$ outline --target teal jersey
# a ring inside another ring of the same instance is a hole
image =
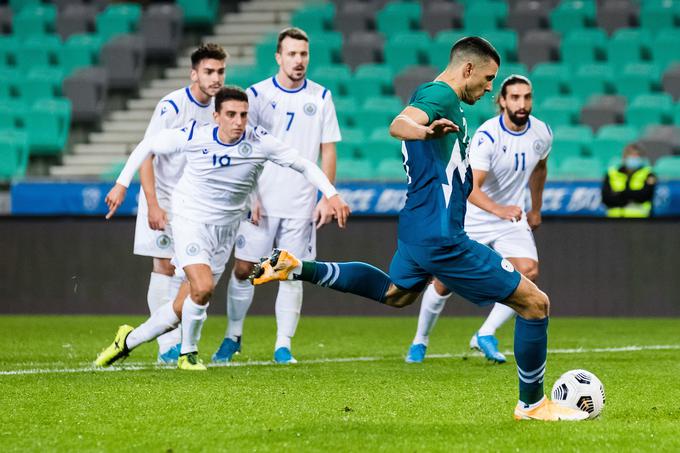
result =
[[[402,148],[408,184],[406,203],[399,216],[399,239],[406,244],[423,245],[452,245],[463,241],[466,237],[463,229],[466,209],[466,200],[472,189],[472,173],[469,166],[467,155],[469,140],[467,124],[458,96],[448,84],[437,81],[423,84],[417,88],[408,104],[428,114],[429,123],[442,118],[447,118],[459,126],[459,131],[437,139],[403,141]]]

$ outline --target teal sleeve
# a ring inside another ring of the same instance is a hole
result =
[[[436,85],[428,85],[420,88],[415,95],[409,105],[419,109],[426,113],[428,116],[428,124],[438,119],[445,117],[448,110],[448,105],[450,101],[448,98],[448,93],[440,87]]]

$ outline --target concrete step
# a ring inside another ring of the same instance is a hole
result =
[[[140,121],[105,121],[102,126],[103,132],[136,132],[144,134],[148,126],[148,122]]]
[[[165,70],[165,77],[170,78],[178,79],[182,78],[184,81],[182,86],[185,86],[189,84],[190,68],[190,59],[188,57],[193,50],[192,50],[186,55],[188,56],[182,58],[187,64],[186,66],[179,66],[175,68],[170,68]],[[230,53],[230,57],[227,63],[227,71],[230,66],[250,66],[255,64],[254,53],[254,49],[244,50],[250,54],[247,56],[236,56]]]
[[[154,110],[160,98],[155,99],[132,99],[128,100],[127,105],[128,109],[133,110]]]
[[[73,148],[73,155],[89,155],[93,154],[102,155],[123,155],[127,154],[130,148],[130,145],[122,143],[78,143]]]
[[[303,2],[296,0],[263,0],[257,1],[244,2],[240,4],[240,11],[245,12],[255,12],[278,11],[291,11],[301,6]]]
[[[150,88],[162,88],[170,92],[186,86],[191,82],[187,77],[176,77],[178,78],[155,79],[151,81]]]
[[[273,32],[278,32],[282,27],[282,23],[273,23],[269,22],[263,23],[246,23],[237,21],[235,22],[230,22],[227,24],[217,26],[214,31],[215,35],[237,39],[240,34],[248,35],[257,34],[262,35]],[[204,40],[209,42],[210,38],[205,38]],[[238,40],[233,43],[238,45]]]
[[[129,144],[137,145],[143,138],[143,132],[99,132],[90,134],[89,138],[91,142],[97,144],[101,143],[116,144],[124,145]]]
[[[169,93],[168,89],[164,87],[156,88],[158,87],[151,87],[149,88],[145,88],[140,91],[140,98],[145,99],[155,99],[157,104],[158,101]]]
[[[113,112],[110,116],[110,119],[114,121],[143,121],[147,123],[151,118],[153,114],[154,110],[152,108],[147,110],[122,110]]]
[[[73,154],[71,155],[65,155],[63,158],[64,165],[73,166],[89,166],[94,165],[108,167],[124,161],[128,158],[126,154],[109,154],[77,155]]]
[[[224,30],[231,24],[239,24],[250,23],[255,24],[260,23],[277,23],[288,22],[290,19],[290,11],[243,11],[238,13],[228,14],[224,16],[220,24],[214,27],[215,33],[220,33]]]
[[[106,165],[94,165],[72,166],[67,165],[65,166],[52,166],[50,169],[50,175],[65,178],[73,177],[76,178],[91,178],[96,179],[103,173],[109,170],[110,166]]]

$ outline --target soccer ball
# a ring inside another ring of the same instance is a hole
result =
[[[604,388],[600,380],[592,373],[588,371],[580,369],[576,369],[565,373],[557,379],[552,389],[552,400],[563,406],[581,410],[589,413],[589,419],[596,418],[601,412],[605,404],[605,395]]]

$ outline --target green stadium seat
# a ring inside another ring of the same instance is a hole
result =
[[[656,32],[662,29],[670,29],[678,26],[680,15],[680,5],[677,1],[661,0],[645,0],[641,2],[640,15],[640,27],[648,30],[652,32]]]
[[[650,125],[670,123],[672,119],[673,103],[672,97],[668,94],[664,93],[657,93],[655,94],[642,94],[635,97],[626,110],[626,122],[641,129]]]
[[[304,30],[308,33],[312,32],[327,31],[332,30],[333,26],[333,19],[335,15],[335,5],[332,3],[316,4],[306,5],[294,12],[291,19],[291,24]]]
[[[673,120],[672,124],[676,125],[680,125],[680,102],[679,102],[674,106],[673,115]]]
[[[12,27],[14,35],[21,39],[25,39],[32,36],[49,34],[55,32],[56,8],[54,5],[39,5],[37,6],[27,6],[21,9],[21,11],[13,17],[13,23]]]
[[[362,64],[357,68],[352,81],[348,88],[350,95],[360,99],[365,99],[372,96],[393,94],[392,82],[394,78],[394,72],[389,66],[382,64],[371,64]]]
[[[29,138],[30,155],[56,155],[63,152],[69,132],[71,113],[71,103],[68,99],[60,98],[61,99],[43,100],[37,101],[30,109],[25,117],[25,128]]]
[[[358,109],[360,105],[356,98],[350,97],[342,97],[334,96],[333,99],[339,124],[342,129],[346,127],[358,127],[355,120],[354,114]]]
[[[360,158],[362,154],[362,147],[365,145],[366,135],[362,129],[346,127],[341,129],[342,140],[337,144],[338,154],[338,158],[343,159],[351,159]]]
[[[16,54],[19,48],[19,42],[17,38],[13,36],[0,35],[0,68],[14,67],[16,64]]]
[[[574,97],[568,96],[552,96],[544,99],[536,110],[535,115],[537,116],[554,128],[561,125],[569,125],[576,124],[578,115],[582,104],[580,100]]]
[[[361,180],[371,180],[375,178],[375,172],[374,165],[369,161],[365,159],[338,159],[337,164],[336,178],[338,181]]]
[[[462,30],[445,30],[438,33],[433,41],[426,50],[428,63],[433,66],[443,70],[448,64],[450,52],[451,48],[455,42],[464,37],[468,34]]]
[[[25,175],[28,163],[28,138],[24,131],[3,131],[0,137],[0,180],[9,180],[19,178]]]
[[[60,65],[66,76],[74,72],[75,70],[94,65],[98,62],[99,54],[101,48],[103,44],[101,37],[93,34],[75,34],[70,36],[61,48],[60,59]]]
[[[614,90],[612,84],[614,73],[613,69],[609,64],[603,63],[594,63],[578,66],[575,73],[572,77],[569,85],[572,95],[577,97],[585,103],[592,95],[600,95],[612,93]]]
[[[22,82],[22,78],[17,70],[0,68],[0,100],[6,100],[19,97],[20,93],[20,89]]]
[[[427,52],[431,42],[429,35],[423,31],[418,32],[400,33],[393,36],[387,41],[384,47],[384,54],[385,62],[396,74],[408,66],[423,64],[427,62]]]
[[[677,45],[680,41],[680,28],[676,28],[674,29],[668,29],[660,30],[653,41],[652,50],[652,56],[653,62],[657,64],[660,69],[664,71],[671,65],[678,62],[680,59]]]
[[[343,38],[342,33],[330,31],[328,32],[309,33],[311,61],[311,65],[321,65],[342,64],[342,56],[341,54],[343,42]]]
[[[469,34],[483,37],[492,43],[501,56],[502,65],[501,66],[510,62],[517,62],[517,57],[518,35],[516,31],[508,28],[499,30],[489,29],[479,32],[474,32],[471,30]]]
[[[275,60],[275,55],[277,47],[277,39],[275,35],[268,35],[255,46],[255,60],[258,67],[263,68],[270,68]]]
[[[227,70],[228,71],[227,78],[227,84],[239,86],[245,89],[253,84],[263,80],[261,67],[253,66],[229,66]]]
[[[44,99],[52,99],[62,95],[61,85],[65,76],[63,70],[56,68],[51,68],[46,67],[42,68],[36,68],[31,70],[19,88],[21,99],[29,105],[37,100]]]
[[[554,129],[553,143],[551,155],[557,157],[558,160],[562,161],[566,158],[573,157],[591,157],[593,154],[591,148],[593,138],[593,134],[590,128],[582,125],[574,126],[563,126],[559,126]]]
[[[612,36],[607,45],[607,57],[608,61],[613,67],[620,68],[631,62],[640,62],[651,59],[652,39],[651,33],[647,30],[632,28],[624,28],[616,31]]]
[[[591,147],[592,151],[592,155],[600,161],[602,165],[608,167],[613,159],[620,159],[624,148],[629,144],[635,142],[639,136],[639,132],[636,127],[628,125],[605,125],[599,129],[594,139]]]
[[[558,96],[566,93],[567,89],[570,85],[571,73],[569,66],[562,63],[545,62],[536,64],[531,73],[530,79],[532,83],[535,98],[544,99],[549,96]]]
[[[16,14],[25,8],[30,7],[37,7],[42,5],[42,0],[9,0],[9,6]]]
[[[211,26],[219,19],[219,0],[177,0],[177,4],[183,10],[183,20],[185,24],[193,27],[204,26]]]
[[[658,178],[663,180],[674,179],[680,179],[680,156],[660,156],[656,161],[654,165],[654,172]]]
[[[495,79],[493,82],[493,89],[494,95],[498,92],[503,81],[504,80],[511,75],[516,74],[522,75],[527,77],[529,76],[529,72],[526,65],[522,63],[504,63],[502,62]]]
[[[574,67],[581,64],[600,61],[604,61],[606,56],[607,36],[603,29],[581,29],[566,33],[562,40],[560,49],[562,61]]]
[[[401,161],[401,142],[389,136],[387,137],[369,138],[362,147],[361,152],[362,157],[372,162],[374,167],[377,167],[379,162],[385,159],[392,159],[396,161]],[[382,129],[387,130],[387,128]]]
[[[551,29],[560,33],[565,34],[571,31],[578,30],[593,26],[595,25],[596,7],[595,2],[591,1],[571,0],[567,0],[561,2],[556,8],[551,11],[550,18]]]
[[[43,36],[33,36],[23,41],[15,57],[17,66],[22,71],[28,71],[37,67],[58,66],[62,45],[59,37],[55,35],[45,35]]]
[[[369,133],[375,128],[380,127],[388,127],[395,116],[403,109],[403,105],[401,99],[395,96],[384,96],[380,97],[373,97],[366,99],[360,109],[355,112],[355,126],[360,128]]]
[[[385,7],[376,14],[376,22],[377,30],[382,33],[387,37],[397,34],[419,29],[422,12],[422,8],[420,4],[415,2],[406,2],[397,1],[388,3]]]
[[[351,72],[348,66],[344,65],[334,65],[330,66],[319,66],[311,72],[310,77],[311,79],[329,89],[334,96],[347,96],[349,93],[349,87],[351,83]]]
[[[661,73],[660,69],[657,65],[650,63],[630,63],[625,66],[622,71],[619,71],[613,81],[617,95],[626,96],[629,100],[639,94],[643,94],[648,93],[660,88]]]
[[[499,29],[503,28],[508,14],[508,6],[506,2],[485,1],[481,0],[479,1],[471,2],[465,6],[463,21],[464,28],[468,30],[476,30],[476,34],[482,33],[488,30]]]
[[[27,112],[27,107],[22,101],[15,99],[6,99],[4,100],[0,100],[0,131],[11,131],[24,129],[25,123],[25,119]]]
[[[491,95],[487,94],[473,105],[469,105],[463,104],[463,108],[468,126],[468,133],[471,137],[482,123],[495,116],[498,115],[497,107]]]
[[[132,3],[122,3],[109,5],[104,11],[96,16],[96,26],[97,34],[101,36],[104,41],[108,41],[113,37],[120,34],[127,34],[132,33],[136,30],[141,17],[141,5]]]
[[[572,157],[564,160],[562,164],[553,169],[557,171],[552,171],[550,177],[559,180],[599,180],[603,178],[607,167],[603,166],[598,159],[594,158],[576,157]]]
[[[127,161],[123,161],[116,163],[112,164],[109,168],[99,175],[99,178],[103,181],[115,181],[124,167],[126,162]],[[139,177],[137,171],[135,177],[136,181]]]
[[[376,170],[376,179],[384,181],[406,181],[406,175],[402,160],[398,159],[384,159],[378,163]]]

